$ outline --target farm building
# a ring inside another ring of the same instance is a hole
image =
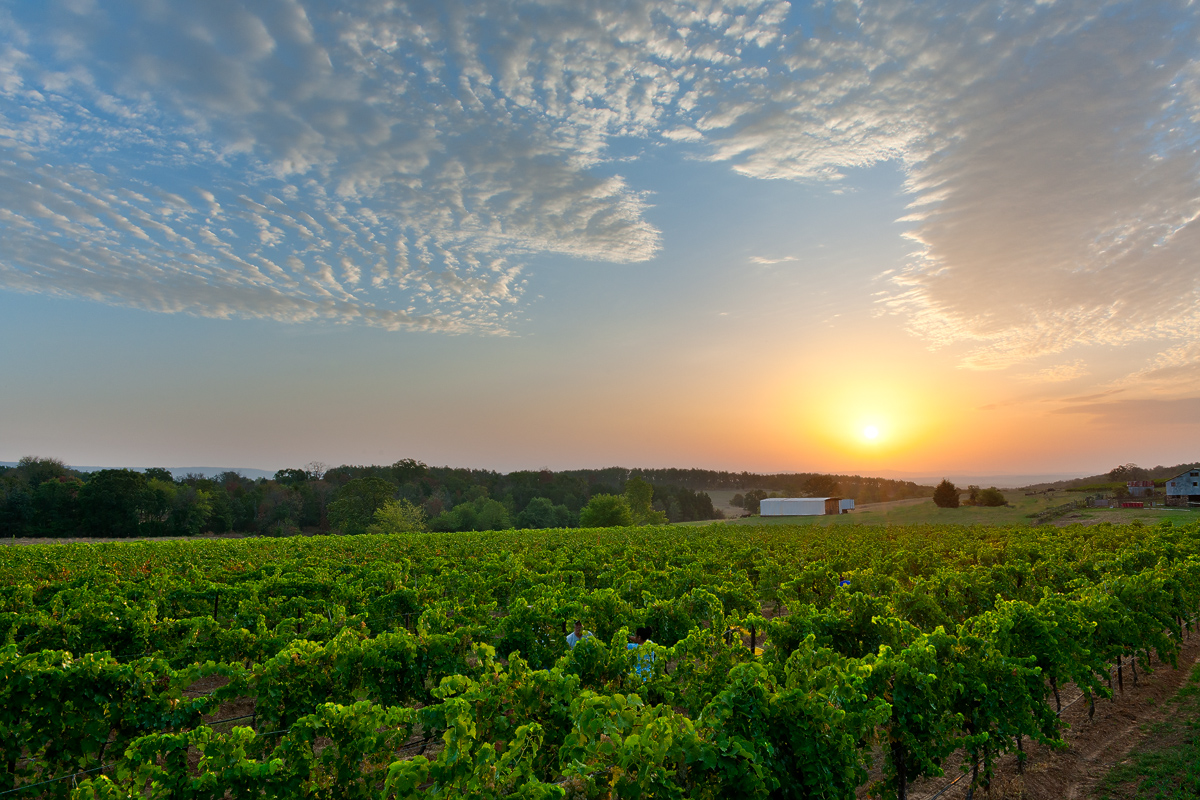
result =
[[[1167,505],[1175,505],[1186,506],[1190,503],[1200,503],[1200,467],[1194,467],[1168,480],[1165,485],[1166,491]]]
[[[1149,480],[1141,480],[1137,481],[1127,481],[1126,486],[1130,497],[1139,497],[1150,496],[1153,494],[1154,482]]]
[[[854,508],[854,500],[832,497],[814,497],[810,498],[765,498],[760,501],[760,516],[796,516],[835,515],[841,513],[847,513]]]

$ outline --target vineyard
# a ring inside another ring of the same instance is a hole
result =
[[[1200,526],[1142,525],[1062,528],[855,527],[643,528],[54,545],[5,548],[0,559],[0,798],[238,798],[852,798],[864,788],[877,797],[906,799],[913,781],[942,774],[952,754],[960,782],[982,795],[1001,756],[1023,758],[1031,743],[1062,746],[1061,694],[1069,683],[1090,706],[1156,659],[1172,665],[1200,605]],[[570,649],[565,638],[577,618],[591,634]],[[629,634],[648,627],[651,641],[632,648]]]

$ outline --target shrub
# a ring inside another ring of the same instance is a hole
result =
[[[955,508],[959,507],[959,492],[955,485],[947,479],[944,479],[935,489],[933,496],[933,500],[938,507],[945,508]]]
[[[990,487],[979,491],[977,497],[976,504],[982,506],[994,507],[1007,505],[1007,501],[1001,492],[995,487]]]
[[[592,497],[580,513],[580,527],[604,527],[631,526],[633,522],[632,512],[625,497],[611,494],[597,494]]]

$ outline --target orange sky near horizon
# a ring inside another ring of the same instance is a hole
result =
[[[1123,463],[1176,465],[1200,460],[1200,10],[1188,0],[1079,0],[987,6],[956,0],[854,2],[635,0],[614,9],[582,3],[471,3],[450,15],[437,3],[296,0],[285,4],[160,2],[154,16],[117,0],[109,3],[10,3],[0,37],[0,461],[38,454],[76,465],[286,468],[310,463],[391,463],[398,459],[499,470],[625,466],[906,475],[1097,474]]]

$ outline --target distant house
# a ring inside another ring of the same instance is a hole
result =
[[[832,497],[815,497],[813,498],[763,498],[760,503],[760,516],[794,516],[835,515],[841,513],[847,513],[854,508],[854,500]]]
[[[1200,503],[1200,467],[1194,467],[1168,480],[1165,485],[1166,491],[1166,501],[1168,505],[1186,506],[1190,503]]]
[[[1130,497],[1140,497],[1153,495],[1154,486],[1154,482],[1149,480],[1142,480],[1140,481],[1127,481],[1126,486]]]

